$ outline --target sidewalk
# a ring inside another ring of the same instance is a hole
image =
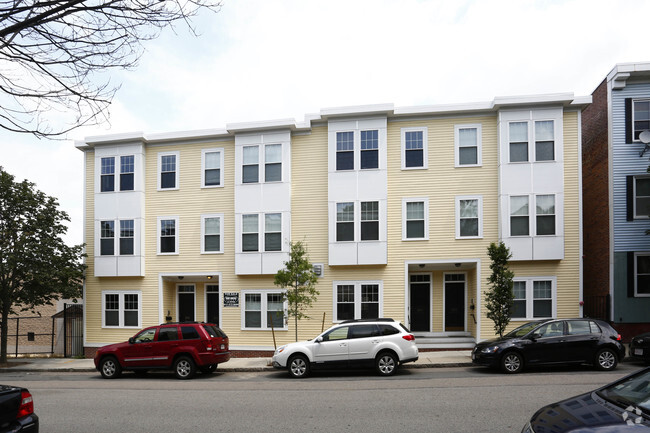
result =
[[[0,367],[0,374],[14,372],[96,372],[92,359],[52,358],[16,358],[8,360],[9,367]],[[420,352],[418,362],[404,364],[404,368],[457,367],[471,365],[471,350],[454,350],[452,351]],[[271,358],[231,358],[228,362],[219,365],[218,371],[246,372],[257,371],[272,371]]]

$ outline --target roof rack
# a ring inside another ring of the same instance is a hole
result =
[[[375,319],[358,319],[348,320],[341,322],[341,324],[370,322],[395,322],[395,320],[391,318],[377,318]]]

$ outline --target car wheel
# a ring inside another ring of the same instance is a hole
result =
[[[201,367],[200,366],[200,371],[205,374],[209,374],[215,371],[217,367],[218,364],[212,364]]]
[[[618,362],[617,355],[610,349],[605,348],[601,350],[596,354],[595,363],[596,368],[600,370],[607,371],[612,370],[616,368]]]
[[[524,363],[523,358],[519,353],[515,352],[508,352],[503,355],[501,362],[501,368],[503,372],[511,374],[522,372]]]
[[[195,365],[192,359],[186,356],[181,356],[175,361],[174,368],[174,373],[178,379],[189,379],[193,377],[196,371]]]
[[[396,370],[398,365],[398,361],[396,357],[393,353],[387,352],[382,352],[376,359],[375,363],[376,369],[379,374],[383,376],[389,376],[393,374]]]
[[[108,379],[112,379],[116,378],[120,376],[122,370],[120,365],[116,358],[112,357],[107,357],[103,359],[100,364],[100,371],[103,378]]]
[[[309,363],[307,358],[303,355],[296,355],[289,360],[288,367],[288,371],[290,376],[294,378],[304,378],[308,376],[310,371]]]

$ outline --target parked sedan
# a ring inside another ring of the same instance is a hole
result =
[[[546,406],[537,411],[523,428],[522,433],[599,433],[650,432],[650,368],[646,368],[594,391]]]
[[[528,323],[517,328],[500,338],[478,343],[473,350],[472,359],[475,364],[500,368],[506,373],[519,373],[525,366],[547,364],[591,364],[601,370],[613,370],[625,355],[625,349],[621,342],[621,336],[608,324],[600,320],[586,319],[547,319]]]
[[[650,332],[633,337],[631,341],[630,346],[630,351],[629,355],[634,358],[645,362],[650,364]]]
[[[34,407],[33,398],[31,394],[27,389],[20,387],[4,385],[0,385],[0,433],[38,433],[39,429],[39,418],[34,412]]]

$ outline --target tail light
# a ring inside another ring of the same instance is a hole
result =
[[[18,409],[17,418],[20,418],[34,413],[33,398],[30,393],[26,391],[21,391],[21,400],[22,398],[21,404]]]
[[[622,338],[620,334],[617,334],[616,340],[619,341],[621,341]]]
[[[415,337],[411,334],[406,334],[408,335],[404,335],[401,337],[407,341],[414,341],[415,339]]]

